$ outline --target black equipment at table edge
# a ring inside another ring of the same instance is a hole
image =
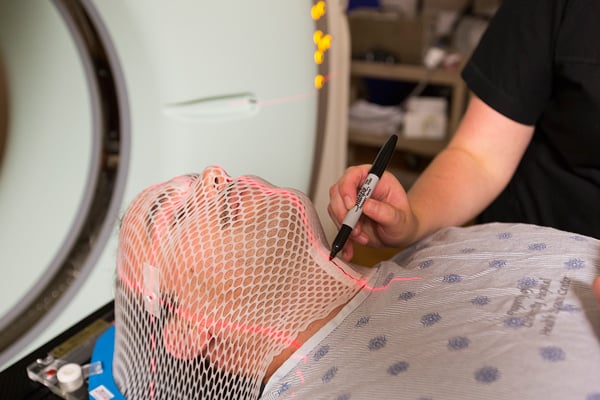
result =
[[[106,304],[64,332],[38,348],[0,372],[0,391],[2,399],[19,400],[61,399],[57,395],[53,394],[48,388],[37,382],[32,381],[27,375],[27,367],[38,359],[44,358],[54,349],[79,333],[91,324],[99,320],[112,324],[114,320],[114,300]]]

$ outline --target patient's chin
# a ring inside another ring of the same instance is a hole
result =
[[[264,360],[264,349],[260,345],[261,341],[247,339],[234,342],[229,342],[212,336],[209,332],[180,319],[173,319],[165,323],[162,336],[164,348],[174,358],[181,361],[203,360],[224,373],[249,378],[258,378],[269,365],[263,365],[271,360]]]
[[[164,325],[163,332],[163,343],[166,350],[175,358],[181,360],[191,360],[200,356],[202,352],[208,345],[211,336],[205,331],[200,331],[180,320],[171,320]]]

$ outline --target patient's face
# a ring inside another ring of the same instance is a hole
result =
[[[274,356],[287,348],[297,346],[296,337],[314,320],[325,317],[336,307],[348,301],[358,289],[356,282],[339,272],[336,266],[328,262],[328,253],[320,225],[310,201],[300,193],[277,188],[257,178],[251,177],[231,178],[220,168],[210,167],[200,175],[183,176],[147,189],[135,199],[127,211],[121,226],[118,269],[119,278],[126,289],[141,295],[147,313],[161,319],[161,343],[172,358],[187,360],[202,358],[228,372],[249,376],[265,370]],[[138,318],[132,314],[128,319]]]

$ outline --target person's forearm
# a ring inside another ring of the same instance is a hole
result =
[[[418,240],[442,227],[463,225],[478,215],[501,191],[506,182],[499,182],[487,173],[485,169],[468,153],[458,148],[447,148],[438,155],[421,175],[409,191],[408,196],[412,209],[417,221],[417,227],[413,241]]]
[[[436,157],[409,191],[408,196],[415,222],[412,240],[415,241],[443,227],[461,225],[469,221],[483,211],[506,186],[513,174],[533,135],[533,126],[526,126],[509,119],[488,106],[477,97],[473,96],[459,127],[447,148]]]

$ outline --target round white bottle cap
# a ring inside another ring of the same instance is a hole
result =
[[[82,369],[80,365],[74,363],[70,363],[64,365],[58,369],[57,373],[57,377],[60,387],[67,392],[72,392],[80,388],[83,384],[83,378]]]

